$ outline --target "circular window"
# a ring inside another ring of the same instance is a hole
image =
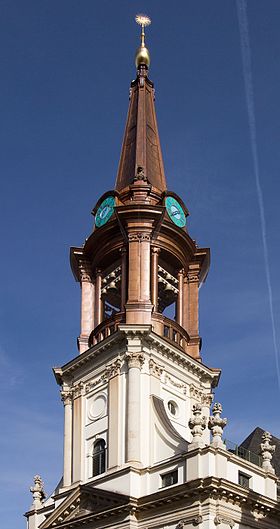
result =
[[[106,414],[106,396],[103,394],[97,394],[93,399],[90,404],[88,412],[88,417],[90,420],[94,420],[94,421],[102,417]]]
[[[176,416],[178,412],[178,405],[173,401],[169,401],[168,404],[168,409],[171,415]]]

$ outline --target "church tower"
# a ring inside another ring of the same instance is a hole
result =
[[[218,518],[233,519],[227,499],[212,499],[221,485],[227,498],[238,493],[238,457],[227,451],[221,437],[226,421],[221,418],[221,408],[218,404],[210,417],[213,390],[218,384],[220,371],[204,364],[201,355],[201,339],[199,333],[199,287],[206,279],[209,267],[210,253],[208,248],[199,248],[188,233],[187,222],[188,210],[182,199],[167,187],[155,109],[154,85],[149,78],[150,55],[145,42],[145,28],[151,21],[143,15],[136,17],[141,26],[141,42],[136,54],[136,79],[131,83],[128,113],[115,186],[100,197],[92,212],[95,220],[93,230],[83,246],[71,248],[71,265],[74,276],[81,289],[81,322],[78,343],[79,354],[62,367],[53,369],[60,388],[64,409],[64,450],[63,477],[53,496],[42,504],[42,483],[37,480],[32,490],[34,498],[32,510],[27,514],[30,529],[70,528],[191,527],[199,525],[202,529],[227,526]],[[268,502],[275,500],[275,475],[259,467],[253,472],[246,461],[245,470],[257,476],[254,482]],[[234,506],[235,518],[242,519],[243,508]],[[245,463],[240,460],[241,471]]]

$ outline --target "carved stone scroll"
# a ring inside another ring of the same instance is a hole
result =
[[[214,520],[214,524],[217,526],[221,524],[225,524],[233,528],[235,524],[234,520],[232,518],[228,518],[223,516],[217,515]]]
[[[176,528],[174,529],[184,529],[185,526],[191,524],[192,524],[195,526],[197,526],[203,522],[203,519],[201,515],[200,515],[193,517],[193,516],[180,520],[176,526]]]

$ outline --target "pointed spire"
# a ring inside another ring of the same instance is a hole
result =
[[[150,60],[150,55],[145,43],[145,33],[144,28],[151,23],[150,19],[144,15],[137,15],[136,20],[141,26],[141,44],[137,51],[135,60],[137,69],[137,79],[131,83],[130,96],[130,100],[126,125],[120,160],[115,187],[117,191],[120,191],[138,180],[146,181],[161,191],[165,191],[167,187],[166,182],[159,136],[156,117],[154,101],[154,85],[147,77]]]

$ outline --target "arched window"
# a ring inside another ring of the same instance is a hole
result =
[[[103,473],[105,472],[106,462],[106,444],[104,440],[105,439],[99,439],[95,441],[93,449],[93,477]]]

